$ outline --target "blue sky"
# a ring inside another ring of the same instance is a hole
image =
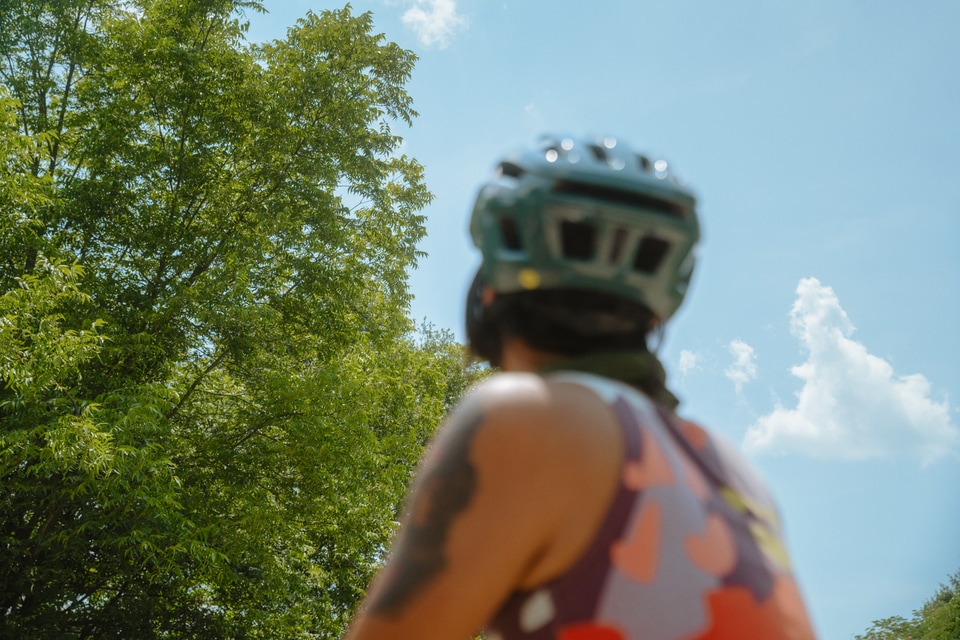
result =
[[[874,618],[909,614],[960,566],[960,178],[960,38],[960,3],[955,1],[815,0],[800,3],[742,0],[713,2],[625,0],[535,2],[531,0],[357,0],[353,12],[372,11],[376,30],[421,56],[408,89],[420,114],[412,129],[399,129],[406,153],[422,161],[435,200],[430,207],[425,259],[411,276],[414,316],[462,336],[462,300],[478,258],[467,236],[467,216],[477,188],[503,153],[548,132],[611,135],[669,161],[698,193],[705,236],[689,301],[669,326],[660,352],[686,413],[744,448],[780,498],[796,569],[822,638],[845,639],[864,631]],[[278,38],[304,13],[342,7],[313,0],[267,1],[270,15],[252,16],[251,40]]]

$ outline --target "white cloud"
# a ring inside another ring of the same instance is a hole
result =
[[[685,376],[688,373],[699,368],[701,358],[699,354],[695,352],[687,350],[680,350],[679,367],[681,374]]]
[[[797,286],[797,298],[791,310],[791,331],[800,341],[807,354],[807,361],[791,369],[792,374],[803,381],[795,408],[777,407],[749,428],[744,443],[749,450],[775,453],[793,451],[820,457],[860,459],[904,454],[919,457],[925,464],[956,450],[960,442],[960,431],[951,423],[949,402],[931,400],[931,385],[922,374],[897,375],[887,361],[868,352],[864,345],[850,338],[855,329],[831,288],[824,286],[815,278],[805,278]]]
[[[729,353],[734,356],[734,363],[724,371],[725,376],[729,379],[734,382],[738,394],[742,389],[743,385],[756,378],[757,372],[755,360],[756,356],[754,349],[749,345],[741,340],[735,338],[728,346]]]
[[[422,44],[429,47],[435,46],[441,49],[445,48],[450,44],[450,40],[456,30],[464,26],[466,22],[463,17],[458,14],[455,0],[414,0],[413,5],[403,14],[402,19],[404,24],[414,30]]]

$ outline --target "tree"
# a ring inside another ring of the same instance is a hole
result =
[[[417,117],[404,87],[416,57],[371,32],[371,16],[344,10],[306,15],[279,42],[247,44],[244,12],[262,11],[260,2],[227,0],[0,0],[0,378],[0,637],[336,638],[385,550],[413,466],[441,416],[469,382],[459,347],[449,334],[411,326],[406,275],[419,256],[416,246],[424,232],[420,211],[430,198],[418,162],[397,153],[401,140],[392,129]]]
[[[911,619],[895,616],[875,621],[865,634],[856,636],[856,640],[960,640],[960,570],[948,577],[948,584],[941,584],[936,594],[924,602],[921,608],[914,613]]]

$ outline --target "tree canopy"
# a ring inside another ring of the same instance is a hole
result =
[[[855,636],[856,640],[960,640],[960,569],[948,578],[948,584],[941,584],[936,594],[926,600],[910,619],[898,615],[875,621],[864,634]]]
[[[417,117],[405,88],[416,57],[372,31],[372,16],[344,10],[307,14],[278,41],[258,45],[245,40],[245,14],[264,10],[260,2],[225,0],[0,0],[0,484],[0,636],[7,638],[337,638],[388,542],[410,473],[431,431],[467,383],[461,352],[449,334],[411,325],[406,273],[415,266],[424,229],[421,210],[430,200],[420,164],[402,154],[394,128]]]

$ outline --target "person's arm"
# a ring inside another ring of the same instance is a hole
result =
[[[586,505],[586,527],[597,520],[615,482],[619,442],[600,439],[600,445],[583,435],[583,422],[590,420],[589,412],[578,414],[576,397],[558,393],[533,375],[503,376],[475,392],[449,417],[437,441],[432,446],[414,484],[407,513],[386,566],[373,585],[347,636],[348,640],[467,639],[485,623],[514,589],[531,586],[559,572],[566,557],[575,558],[578,542],[587,541],[593,530],[580,533],[568,523],[576,509],[570,504],[580,496]]]

